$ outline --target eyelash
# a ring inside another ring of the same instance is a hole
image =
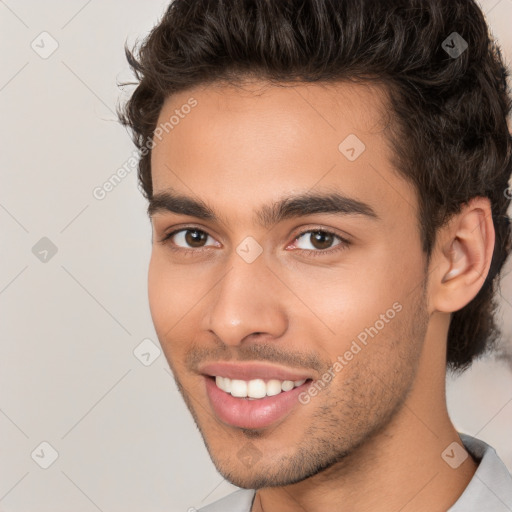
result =
[[[329,249],[321,250],[295,249],[297,251],[308,254],[308,257],[316,257],[321,255],[330,254],[330,255],[346,249],[351,245],[350,241],[331,231],[319,228],[317,229],[310,229],[300,232],[294,237],[293,242],[308,233],[318,232],[332,236],[340,240],[340,243]],[[204,249],[204,248],[189,249],[173,245],[168,243],[171,238],[176,234],[183,231],[197,231],[208,235],[207,231],[191,226],[187,226],[176,230],[172,231],[164,236],[159,242],[160,243],[168,246],[171,250],[187,256],[196,255]]]

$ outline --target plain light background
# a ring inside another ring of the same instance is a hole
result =
[[[74,0],[52,1],[0,0],[0,31],[3,45],[0,73],[1,152],[0,223],[2,236],[0,274],[0,510],[8,512],[82,512],[187,511],[218,499],[236,489],[216,472],[194,423],[177,390],[163,354],[158,355],[158,343],[149,312],[146,282],[151,246],[151,232],[144,201],[137,187],[135,167],[102,201],[92,194],[133,156],[134,149],[126,131],[116,122],[115,105],[126,97],[115,83],[132,78],[122,51],[126,38],[130,44],[145,35],[161,16],[169,1]],[[456,428],[491,443],[512,471],[512,350],[511,346],[512,286],[508,277],[503,286],[502,314],[508,341],[501,359],[495,357],[479,362],[458,380],[448,379],[449,408]],[[481,3],[509,61],[512,55],[512,0],[489,0]]]

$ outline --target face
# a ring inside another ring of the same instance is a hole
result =
[[[421,250],[415,190],[394,171],[384,129],[385,100],[380,88],[357,84],[274,86],[253,82],[243,88],[224,85],[197,88],[169,97],[161,111],[159,125],[168,127],[156,138],[152,156],[153,201],[152,206],[153,246],[149,272],[149,299],[153,323],[178,387],[204,439],[211,458],[221,474],[237,486],[251,488],[286,485],[340,467],[394,419],[415,382],[428,321],[425,293],[425,257]],[[181,114],[170,130],[168,121],[177,111]]]

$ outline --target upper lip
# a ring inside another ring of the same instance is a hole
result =
[[[227,377],[231,379],[244,380],[248,381],[256,379],[271,380],[271,379],[297,381],[311,379],[312,377],[303,371],[285,368],[279,366],[253,362],[248,363],[218,362],[203,365],[198,369],[202,374],[212,376],[218,376]]]

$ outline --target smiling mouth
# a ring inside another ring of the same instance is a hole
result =
[[[299,397],[311,383],[311,378],[303,379],[296,381],[286,380],[254,378],[250,380],[234,379],[221,376],[209,375],[203,375],[207,397],[215,415],[219,421],[233,427],[249,429],[259,429],[266,428],[283,420],[301,404]],[[223,387],[230,390],[228,393]]]

